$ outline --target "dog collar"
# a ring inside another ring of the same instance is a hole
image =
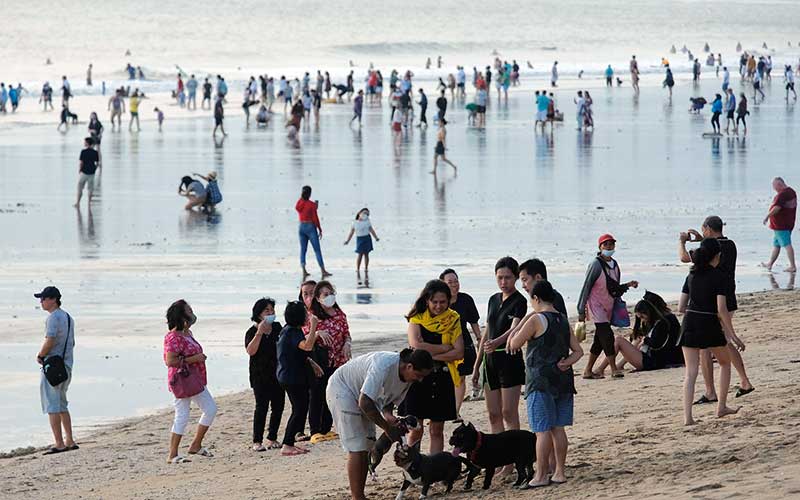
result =
[[[478,432],[477,436],[476,445],[474,449],[470,452],[469,457],[470,461],[475,462],[477,458],[477,454],[479,449],[480,449],[482,442],[482,433]]]

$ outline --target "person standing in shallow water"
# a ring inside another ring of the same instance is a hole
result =
[[[792,273],[796,272],[795,256],[790,236],[795,224],[797,205],[797,196],[795,191],[785,183],[781,177],[775,177],[772,182],[772,187],[777,193],[773,200],[768,213],[763,222],[764,226],[769,224],[769,228],[774,231],[773,248],[769,261],[763,264],[770,272],[780,254],[781,248],[785,248],[789,264],[785,271]]]
[[[380,241],[372,225],[369,217],[370,213],[369,209],[365,207],[360,210],[357,214],[347,238],[343,245],[348,245],[355,233],[356,239],[356,247],[357,259],[356,263],[357,267],[357,275],[358,285],[362,284],[360,271],[362,259],[364,260],[364,267],[365,279],[368,286],[369,282],[368,265],[369,267],[369,253],[373,250],[372,237],[373,235],[376,241]]]
[[[457,174],[457,168],[446,156],[446,133],[447,135],[446,127],[447,121],[442,118],[439,121],[439,129],[435,149],[433,169],[430,173],[436,175],[439,157],[444,162],[453,167],[455,173]]]
[[[299,219],[299,227],[298,231],[300,246],[300,261],[304,279],[310,275],[307,270],[306,265],[306,256],[308,244],[310,242],[315,253],[316,259],[321,271],[323,279],[332,275],[326,270],[321,250],[320,241],[322,237],[322,231],[317,211],[319,204],[318,200],[312,201],[310,200],[312,189],[310,186],[303,186],[300,199],[296,202],[295,209],[298,213]]]

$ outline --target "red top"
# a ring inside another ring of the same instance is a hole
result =
[[[778,213],[769,217],[769,228],[775,230],[793,230],[795,223],[797,204],[797,196],[794,190],[787,186],[774,197],[770,210],[776,206],[781,207]]]
[[[164,338],[164,348],[163,357],[166,362],[167,353],[170,352],[188,357],[198,354],[203,352],[202,346],[195,340],[191,334],[186,335],[176,331],[169,331]],[[196,363],[203,385],[207,385],[207,374],[205,362]],[[179,369],[179,367],[168,367],[168,381],[172,379],[174,375]],[[168,387],[171,393],[172,389],[168,382]]]
[[[299,215],[299,219],[301,223],[313,223],[317,228],[321,228],[317,212],[317,203],[312,201],[301,198],[297,202],[295,208]]]
[[[344,345],[351,340],[347,318],[345,314],[342,310],[337,308],[332,316],[328,318],[320,320],[317,326],[317,331],[326,331],[331,336],[332,344],[329,349],[329,365],[333,368],[337,368],[345,364],[349,359],[345,354],[344,349]],[[311,326],[308,322],[303,328],[304,334],[308,335]]]

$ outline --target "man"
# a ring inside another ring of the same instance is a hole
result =
[[[577,92],[577,97],[575,100],[576,108],[577,130],[582,130],[584,120],[585,106],[585,101],[582,90]]]
[[[211,104],[212,84],[210,83],[208,78],[205,78],[203,86],[203,98],[201,102],[201,109],[205,109],[207,101],[208,103],[208,107],[211,108]]]
[[[730,73],[727,68],[728,67],[723,67],[723,76],[722,89],[723,91],[727,91],[730,85]]]
[[[117,122],[116,125],[118,125],[121,131],[121,119],[122,115],[125,111],[125,107],[124,100],[121,95],[121,93],[118,89],[110,99],[109,98],[108,108],[111,112],[112,131],[115,127],[115,118]]]
[[[66,76],[62,76],[62,104],[68,107],[69,101],[71,97],[71,87],[69,82]]]
[[[353,358],[334,372],[328,383],[326,398],[343,448],[348,454],[347,470],[352,500],[364,500],[366,478],[368,470],[368,453],[375,442],[375,425],[379,426],[392,441],[401,441],[402,434],[392,413],[393,407],[403,401],[412,383],[423,380],[433,369],[433,359],[428,351],[407,349],[399,353],[378,351]]]
[[[428,124],[427,122],[426,113],[428,104],[428,100],[422,88],[418,89],[420,96],[420,100],[417,102],[420,107],[420,121],[417,127],[421,127],[424,122],[426,129]]]
[[[796,272],[795,257],[791,240],[791,234],[795,223],[797,204],[797,195],[791,187],[787,186],[781,177],[775,177],[772,182],[772,187],[777,193],[763,222],[766,226],[769,222],[769,228],[774,231],[773,249],[769,261],[763,264],[770,272],[780,253],[781,248],[785,248],[790,266],[784,270],[792,273]]]
[[[736,105],[736,99],[734,93],[732,89],[728,88],[726,92],[727,98],[725,103],[726,119],[726,134],[730,133],[729,132],[729,128],[732,124],[735,131],[736,127],[735,117]]]
[[[84,141],[84,149],[81,151],[79,163],[79,177],[77,199],[74,207],[79,208],[80,202],[82,197],[84,186],[86,186],[88,191],[88,202],[87,206],[91,209],[91,204],[94,191],[94,176],[97,170],[101,168],[99,162],[99,154],[92,146],[93,141],[91,137],[86,137]]]
[[[218,95],[214,107],[214,114],[215,126],[212,135],[216,137],[217,129],[221,130],[223,136],[227,136],[227,134],[224,130],[223,122],[224,118],[224,112],[223,101],[224,97],[222,95]]]
[[[194,74],[192,74],[189,79],[186,83],[186,88],[188,92],[187,109],[196,109],[196,94],[198,83],[196,79]]]
[[[92,71],[93,65],[90,63],[87,69],[86,80],[86,85],[88,86],[92,86]]]
[[[525,291],[530,295],[532,289],[535,283],[539,281],[548,281],[546,265],[539,258],[533,258],[526,261],[520,264],[520,280]],[[553,289],[554,295],[553,306],[559,312],[567,316],[567,312],[563,296],[557,290]]]
[[[705,219],[701,227],[702,234],[693,229],[680,233],[679,240],[679,257],[682,263],[691,263],[691,256],[686,247],[686,241],[698,242],[706,238],[716,238],[720,244],[721,250],[721,259],[718,268],[725,278],[726,306],[731,315],[738,309],[736,294],[735,271],[737,256],[737,248],[734,242],[723,235],[723,220],[717,216],[710,216]],[[700,365],[706,388],[705,393],[695,404],[715,403],[718,399],[714,385],[713,363],[710,350],[703,350],[701,354]],[[729,343],[728,346],[731,357],[731,362],[737,371],[740,378],[740,385],[735,397],[740,397],[753,391],[754,389],[747,375],[741,354],[735,346]]]
[[[463,66],[459,66],[457,74],[457,81],[458,95],[461,100],[466,98],[465,88],[466,76]]]
[[[632,85],[634,89],[638,94],[639,90],[639,74],[638,63],[634,54],[631,60],[629,66],[631,77]]]
[[[558,70],[557,67],[558,61],[555,61],[552,67],[551,74],[551,86],[553,87],[557,87],[558,74]]]
[[[68,410],[67,391],[71,381],[71,374],[73,363],[73,352],[75,343],[74,334],[74,322],[69,315],[61,309],[61,292],[55,287],[49,286],[33,296],[40,300],[41,308],[49,313],[45,326],[45,339],[37,356],[37,361],[40,365],[44,364],[45,359],[51,356],[62,356],[67,369],[68,379],[55,386],[51,386],[42,371],[40,386],[40,395],[43,412],[48,414],[50,426],[54,437],[54,446],[44,454],[52,454],[79,449],[73,438],[70,412]]]
[[[440,94],[440,97],[436,100],[436,104],[438,109],[439,121],[441,124],[445,120],[445,116],[448,102],[445,96],[445,92],[443,89]]]

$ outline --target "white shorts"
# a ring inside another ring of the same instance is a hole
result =
[[[358,407],[358,403],[354,401],[352,395],[345,389],[339,388],[336,383],[329,383],[326,392],[327,403],[333,417],[333,421],[343,449],[348,452],[360,452],[369,451],[374,446],[376,438],[376,425],[366,417]]]
[[[537,111],[536,118],[537,121],[546,121],[547,119],[547,111],[545,110],[541,111]]]
[[[95,188],[94,184],[94,180],[95,176],[82,173],[79,174],[78,188],[78,192],[82,192],[85,185],[87,188],[89,193],[93,194]]]

